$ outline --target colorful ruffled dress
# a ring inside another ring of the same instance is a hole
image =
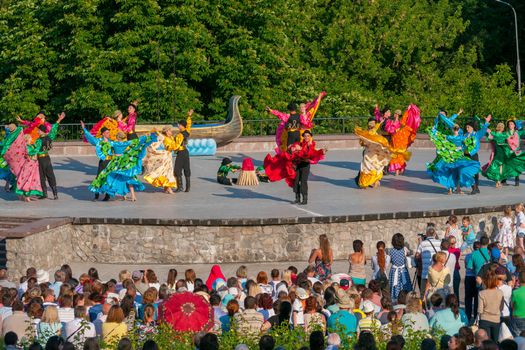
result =
[[[38,131],[39,126],[44,125],[46,128],[46,133],[49,133],[52,127],[52,125],[48,122],[38,117],[37,117],[32,121],[30,121],[22,120],[21,123],[24,127],[23,133],[31,135],[31,137],[33,141],[33,143],[40,137]]]
[[[464,155],[464,146],[467,150],[472,148],[473,144],[464,144],[465,138],[459,134],[457,137],[451,136],[446,136],[440,132],[434,127],[427,130],[431,140],[434,144],[436,148],[436,157],[432,162],[427,164],[427,172],[431,177],[433,181],[442,185],[449,190],[455,189],[458,185],[461,187],[470,187],[475,183],[474,176],[480,171],[480,165],[478,161],[472,160]]]
[[[39,170],[39,165],[35,154],[30,153],[27,146],[22,128],[18,127],[15,131],[9,134],[4,140],[3,147],[0,155],[8,166],[15,180],[15,193],[22,196],[43,196]]]
[[[507,177],[504,171],[504,166],[506,155],[506,149],[508,148],[507,139],[507,134],[498,132],[491,132],[489,138],[491,141],[491,146],[492,150],[489,159],[488,163],[482,167],[482,175],[496,182],[500,182],[507,179]]]
[[[421,123],[420,112],[419,108],[412,103],[405,112],[398,127],[391,122],[385,126],[385,130],[391,134],[390,146],[392,153],[392,158],[390,161],[388,169],[390,173],[398,171],[402,172],[405,170],[407,161],[409,160],[410,154],[407,150],[414,141]]]
[[[360,144],[364,147],[363,158],[360,167],[360,171],[356,180],[357,185],[362,188],[365,188],[371,186],[382,179],[384,167],[388,165],[392,157],[392,153],[387,139],[379,134],[378,131],[381,127],[382,123],[377,123],[373,129],[369,130],[365,130],[359,127],[355,127],[355,133],[360,139]]]
[[[278,153],[285,152],[287,148],[288,142],[288,133],[286,127],[286,125],[290,117],[290,114],[282,112],[275,110],[270,110],[270,113],[276,116],[281,121],[276,130],[276,142],[277,146],[275,150],[277,154]],[[311,130],[313,127],[313,119],[319,107],[321,100],[326,96],[326,92],[322,91],[320,95],[310,102],[306,103],[306,115],[300,115],[300,129],[302,130],[301,135],[304,130]]]
[[[323,150],[314,148],[316,147],[315,141],[312,141],[308,148],[305,141],[291,145],[290,149],[299,148],[301,149],[297,151],[277,153],[273,158],[269,153],[264,160],[264,167],[266,175],[271,182],[279,181],[284,179],[288,185],[288,186],[293,187],[296,176],[296,166],[297,164],[308,160],[310,164],[316,164],[324,158]]]
[[[102,128],[107,128],[110,132],[110,137],[108,137],[112,140],[116,140],[116,134],[120,131],[121,131],[118,126],[118,122],[114,119],[109,117],[104,117],[104,118],[95,124],[89,132],[90,134],[96,138],[100,138],[102,137],[101,132]],[[87,133],[84,134],[87,135]],[[88,141],[87,139],[86,142]]]
[[[176,188],[177,185],[173,170],[173,158],[172,153],[174,149],[172,147],[175,142],[173,139],[161,134],[157,137],[157,141],[152,143],[147,149],[147,153],[143,163],[144,165],[144,180],[155,187],[166,188]]]
[[[112,146],[114,151],[114,157],[107,166],[94,180],[89,187],[90,191],[97,193],[105,193],[111,196],[125,196],[130,192],[128,186],[133,186],[136,191],[143,191],[146,187],[139,181],[138,176],[142,171],[142,161],[146,154],[147,147],[152,143],[157,141],[156,133],[152,133],[151,135],[138,138],[131,141],[119,142],[112,142]]]

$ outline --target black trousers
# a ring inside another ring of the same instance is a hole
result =
[[[288,131],[287,144],[287,146],[289,146],[293,144],[301,141],[301,134],[300,130],[295,130],[297,131]]]
[[[476,152],[476,154],[472,156],[469,156],[470,159],[475,161],[479,162],[479,156]],[[479,186],[479,173],[474,176],[475,182],[475,186]]]
[[[303,196],[308,195],[308,179],[310,172],[310,162],[302,162],[297,164],[296,169],[296,177],[294,182],[294,186],[293,188],[295,193],[301,193]]]
[[[501,326],[500,323],[496,323],[484,320],[480,320],[479,323],[479,328],[485,330],[487,333],[488,337],[497,343],[498,341],[500,329]]]
[[[128,133],[127,136],[127,140],[130,141],[138,138],[137,134],[134,132],[130,133]]]
[[[105,169],[110,162],[110,160],[99,160],[97,171],[97,176]]]
[[[465,296],[465,311],[467,318],[471,321],[477,318],[478,303],[478,289],[476,283],[476,276],[465,276],[464,284]]]
[[[38,157],[39,169],[41,184],[43,192],[46,193],[47,191],[46,178],[51,188],[56,188],[56,180],[52,164],[49,155],[48,155],[44,157]]]
[[[174,173],[176,177],[181,177],[184,172],[184,177],[189,177],[191,176],[189,151],[186,149],[177,152],[174,169]]]
[[[231,186],[231,185],[235,184],[237,179],[233,179],[223,176],[218,176],[217,178],[217,182],[220,184]]]

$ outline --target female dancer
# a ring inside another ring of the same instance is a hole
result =
[[[130,201],[136,201],[135,191],[144,191],[144,185],[139,181],[137,177],[142,171],[142,160],[145,155],[147,147],[153,142],[157,141],[156,133],[154,132],[147,136],[141,136],[140,138],[129,141],[126,140],[126,135],[122,132],[117,133],[117,141],[112,143],[114,155],[107,167],[96,177],[89,187],[90,191],[97,193],[105,193],[111,196],[120,196],[126,198],[127,193],[131,193]]]
[[[169,146],[174,144],[173,137],[173,132],[171,127],[166,126],[162,130],[162,132],[157,135],[157,141],[152,143],[147,149],[147,154],[144,160],[144,166],[145,170],[144,179],[146,181],[155,187],[160,187],[164,188],[164,193],[170,194],[174,193],[172,189],[177,187],[177,183],[173,171],[173,161],[172,152],[175,150]]]
[[[137,119],[137,111],[138,101],[134,101],[128,105],[128,116],[122,120],[122,115],[117,116],[118,128],[122,131],[127,134],[127,138],[129,141],[139,138],[135,132],[135,127]]]
[[[488,134],[488,138],[491,142],[492,151],[489,158],[489,162],[482,167],[482,175],[496,182],[496,188],[500,188],[502,181],[506,180],[506,175],[503,170],[504,168],[506,149],[508,147],[507,138],[505,131],[505,127],[503,123],[498,123],[495,131],[487,130]]]
[[[399,123],[386,121],[385,130],[391,134],[390,145],[392,152],[392,159],[391,159],[388,167],[388,171],[397,175],[404,173],[406,166],[406,162],[409,160],[410,154],[407,150],[414,141],[421,123],[420,112],[419,108],[415,104],[410,104]],[[393,115],[396,116],[398,111]]]
[[[31,196],[42,196],[42,186],[40,181],[39,166],[38,162],[36,158],[36,153],[29,153],[28,146],[33,140],[29,134],[24,135],[21,127],[17,127],[13,124],[9,124],[8,127],[10,134],[5,138],[2,150],[0,155],[8,165],[15,179],[15,193],[20,196],[20,199],[26,202],[32,201]]]
[[[276,132],[276,142],[277,146],[275,150],[278,153],[285,152],[289,146],[302,140],[302,133],[306,130],[311,130],[313,127],[312,121],[319,107],[321,100],[326,96],[326,92],[323,91],[312,101],[300,105],[300,114],[297,114],[295,103],[289,103],[288,108],[290,113],[286,113],[270,109],[270,107],[266,107],[266,111],[274,115],[279,118],[281,122],[278,126]]]
[[[51,131],[52,125],[46,121],[46,115],[41,110],[35,117],[33,121],[24,120],[19,117],[16,118],[19,123],[24,126],[23,133],[27,135],[31,135],[32,143],[38,139],[39,135],[39,127],[43,125],[45,128],[45,133],[49,133]]]
[[[295,195],[295,200],[292,204],[297,204],[306,205],[308,198],[308,178],[311,164],[316,164],[323,159],[327,149],[316,149],[311,132],[307,129],[303,134],[303,141],[294,144],[290,146],[288,152],[279,153],[272,157],[268,154],[264,161],[264,165],[265,171],[270,181],[278,181],[284,178],[288,185],[293,188]],[[303,198],[301,202],[301,194]]]

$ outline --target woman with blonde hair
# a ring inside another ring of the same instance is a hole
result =
[[[106,321],[102,325],[102,338],[105,343],[115,343],[127,335],[128,329],[126,323],[124,322],[125,318],[124,313],[121,307],[117,305],[113,305],[110,309],[107,316]]]
[[[433,263],[429,268],[426,286],[424,295],[426,300],[428,300],[432,294],[437,293],[435,292],[443,293],[445,296],[449,294],[447,291],[443,291],[449,286],[452,279],[451,272],[446,266],[447,254],[441,251],[433,255],[432,259]]]
[[[430,329],[428,320],[427,316],[423,312],[422,303],[421,299],[412,297],[407,299],[407,303],[405,313],[401,318],[401,322],[403,326],[403,336],[407,336],[409,330],[414,331],[423,331],[428,332]]]
[[[331,270],[331,266],[333,262],[333,252],[330,243],[326,234],[321,234],[319,237],[319,248],[312,250],[309,260],[309,264],[315,268],[315,277],[321,281],[323,281],[330,278],[332,274]]]
[[[54,336],[60,336],[62,329],[62,325],[59,319],[57,306],[47,306],[44,311],[42,315],[41,321],[37,324],[37,337],[39,342],[44,345],[47,343],[48,339]]]
[[[172,128],[169,126],[165,126],[160,133],[157,133],[157,141],[152,143],[147,149],[147,154],[144,160],[144,180],[153,186],[158,188],[162,187],[165,194],[174,194],[172,189],[177,188],[176,180],[173,171],[173,159],[172,155],[174,142]]]

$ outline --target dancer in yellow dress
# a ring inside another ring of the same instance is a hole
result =
[[[173,189],[177,187],[176,179],[173,172],[173,160],[172,153],[175,149],[173,148],[175,143],[173,136],[173,132],[171,127],[167,126],[166,125],[158,135],[158,141],[151,144],[147,149],[147,154],[143,163],[145,171],[144,176],[144,180],[153,186],[164,189],[164,193],[171,194],[173,193]]]
[[[356,179],[357,185],[361,188],[374,187],[378,187],[383,176],[383,168],[388,165],[392,157],[392,153],[387,139],[379,134],[378,131],[381,127],[381,123],[376,122],[375,118],[368,118],[368,129],[366,130],[359,127],[355,127],[355,133],[360,139],[360,144],[364,147],[363,158],[360,168],[360,171]]]

